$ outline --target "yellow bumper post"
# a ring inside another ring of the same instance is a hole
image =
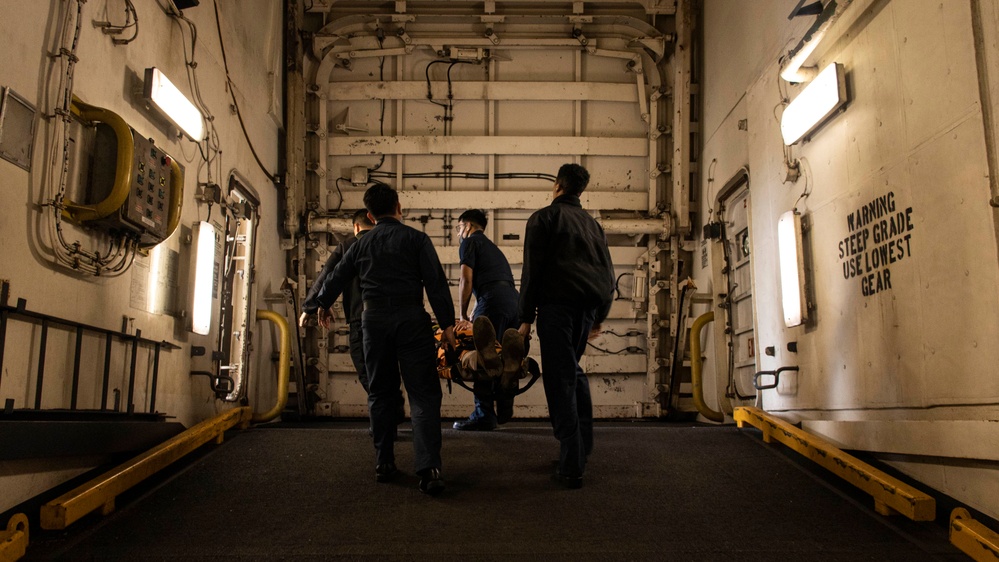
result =
[[[223,433],[234,426],[247,427],[251,416],[250,407],[238,407],[230,410],[194,426],[126,463],[82,485],[42,506],[40,514],[40,527],[47,530],[61,530],[86,515],[100,508],[105,516],[113,511],[115,498],[138,483],[211,440],[221,441]]]
[[[280,341],[278,365],[278,380],[277,399],[275,405],[266,412],[252,415],[252,423],[261,423],[271,421],[279,416],[287,404],[290,374],[291,344],[291,332],[287,320],[275,311],[261,309],[256,311],[256,319],[261,320],[267,320],[273,322],[278,328]]]
[[[7,525],[6,531],[0,530],[0,562],[13,562],[19,559],[25,555],[29,539],[28,522],[26,515],[19,513],[12,516]]]
[[[724,422],[725,418],[724,413],[715,410],[708,406],[704,399],[703,380],[703,364],[701,356],[700,335],[703,328],[706,324],[714,320],[714,312],[710,311],[698,317],[690,328],[690,344],[692,391],[695,406],[699,413],[709,420],[720,423]]]
[[[821,438],[798,428],[757,408],[749,407],[740,407],[735,409],[733,417],[740,429],[747,423],[762,430],[764,442],[778,441],[827,469],[872,496],[875,502],[875,510],[882,515],[898,513],[916,521],[932,521],[935,517],[935,499],[924,493],[855,458]]]
[[[979,562],[999,560],[999,534],[986,527],[972,518],[969,512],[963,508],[957,508],[952,511],[950,522],[950,542],[973,559]]]

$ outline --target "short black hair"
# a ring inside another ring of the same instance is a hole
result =
[[[588,171],[582,166],[577,164],[569,163],[561,166],[556,177],[556,181],[562,189],[565,194],[578,196],[584,191],[588,184],[590,177]]]
[[[460,222],[466,222],[474,224],[480,228],[485,228],[488,222],[487,218],[484,211],[479,209],[469,209],[462,213],[457,220]]]
[[[352,223],[356,225],[371,227],[375,225],[373,223],[368,216],[368,212],[366,209],[362,209],[355,212],[352,216]]]
[[[366,209],[372,216],[376,220],[382,217],[394,215],[399,202],[398,195],[395,189],[384,183],[378,182],[367,189],[363,197],[363,201]]]

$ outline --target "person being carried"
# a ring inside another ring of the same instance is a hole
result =
[[[519,321],[517,308],[519,297],[508,260],[496,244],[487,238],[484,232],[488,219],[481,209],[469,209],[458,217],[456,228],[460,242],[459,249],[460,268],[459,289],[459,307],[460,319],[456,324],[456,330],[473,329],[473,338],[480,334],[483,342],[494,342],[498,333],[503,337],[506,346],[507,330],[515,332]],[[453,425],[454,429],[464,431],[490,431],[513,417],[513,396],[502,392],[495,381],[481,380],[475,382],[474,409],[467,419],[456,421]],[[485,367],[499,369],[498,358],[487,352],[481,355]],[[476,298],[476,304],[470,319],[467,312],[473,293]],[[487,316],[488,333],[484,324],[472,326],[473,321]],[[504,378],[506,382],[505,391],[518,380],[511,375]],[[494,402],[490,395],[498,396]],[[509,335],[521,340],[516,334]]]
[[[472,381],[475,386],[472,390],[475,394],[486,393],[492,396],[497,386],[501,388],[500,392],[512,397],[517,392],[519,379],[530,375],[530,368],[526,356],[524,341],[516,329],[511,328],[506,331],[503,346],[496,339],[496,332],[490,320],[485,316],[478,316],[473,323],[473,329],[456,330],[457,348],[457,356],[450,356],[444,348],[438,349],[438,370],[442,379],[456,379],[454,369],[458,369],[457,376],[463,381]],[[489,383],[480,387],[477,383]]]

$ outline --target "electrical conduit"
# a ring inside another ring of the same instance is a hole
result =
[[[698,317],[691,326],[689,338],[690,344],[692,389],[693,399],[698,412],[706,418],[715,422],[724,422],[725,417],[723,413],[711,409],[704,401],[703,392],[702,364],[700,339],[701,331],[706,323],[714,321],[714,312],[712,311]]]

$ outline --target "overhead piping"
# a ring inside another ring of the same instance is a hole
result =
[[[787,63],[780,73],[781,78],[788,82],[795,83],[801,83],[810,81],[818,74],[817,66],[803,66],[806,61],[826,35],[830,27],[841,17],[843,12],[852,4],[852,0],[841,0],[842,4],[838,4],[836,0],[832,0],[826,6],[813,24],[789,55]]]

